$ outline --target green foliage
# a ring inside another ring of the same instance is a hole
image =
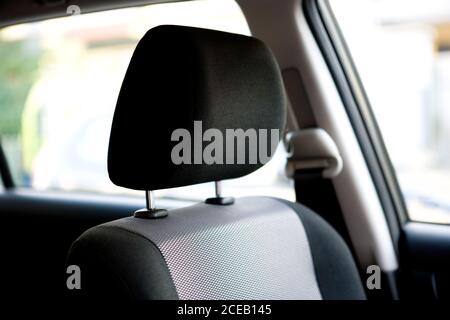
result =
[[[18,41],[12,41],[4,42],[0,42],[0,134],[8,134],[15,135],[20,133],[21,116],[28,93],[36,77],[42,52],[32,42]]]

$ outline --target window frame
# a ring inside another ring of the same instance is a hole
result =
[[[1,141],[1,138],[0,140],[0,180],[5,190],[11,189],[15,188],[15,186],[13,178],[9,167],[8,162],[4,153]]]
[[[350,53],[335,17],[329,4],[328,0],[305,0],[303,3],[308,22],[333,77],[367,164],[386,217],[394,243],[398,243],[402,226],[409,222],[405,200],[399,185],[396,174],[366,93]]]

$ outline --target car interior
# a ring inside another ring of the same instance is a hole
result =
[[[440,1],[372,0],[192,0],[188,1],[140,0],[20,0],[0,2],[0,216],[3,227],[0,237],[2,287],[11,299],[22,297],[82,299],[181,300],[406,300],[447,301],[450,297],[450,182],[450,114],[446,108],[450,83],[450,4]]]

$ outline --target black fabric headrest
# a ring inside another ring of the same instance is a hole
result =
[[[260,40],[250,37],[216,31],[180,26],[159,26],[148,31],[136,47],[124,79],[118,99],[111,130],[108,158],[108,168],[110,179],[118,186],[141,190],[155,190],[239,177],[250,173],[263,165],[260,160],[256,163],[250,154],[255,152],[253,144],[245,143],[245,161],[242,165],[242,151],[236,142],[232,152],[225,148],[225,143],[216,134],[222,134],[225,141],[228,129],[255,130],[260,133],[268,132],[267,144],[270,144],[271,132],[278,129],[281,135],[285,122],[285,95],[280,73],[272,53]],[[190,134],[191,141],[191,151],[178,152],[186,161],[180,164],[173,156],[180,150],[180,142],[186,143],[176,129],[185,129],[180,132]],[[223,164],[217,148],[211,154],[215,162],[211,164],[211,158],[201,158],[202,152],[211,151],[213,141],[218,144],[223,143]],[[203,136],[204,141],[196,142],[207,129],[217,129],[208,137]],[[202,128],[199,135],[199,120]],[[264,142],[258,134],[258,141]]]

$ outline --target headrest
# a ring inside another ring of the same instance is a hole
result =
[[[248,174],[262,166],[271,157],[280,138],[274,132],[279,131],[280,137],[285,123],[285,94],[279,69],[271,52],[260,40],[250,37],[216,31],[180,26],[159,26],[148,31],[138,44],[132,57],[119,94],[112,125],[108,156],[108,170],[111,181],[118,186],[141,190],[155,190],[239,177]],[[269,157],[264,157],[265,150]]]

